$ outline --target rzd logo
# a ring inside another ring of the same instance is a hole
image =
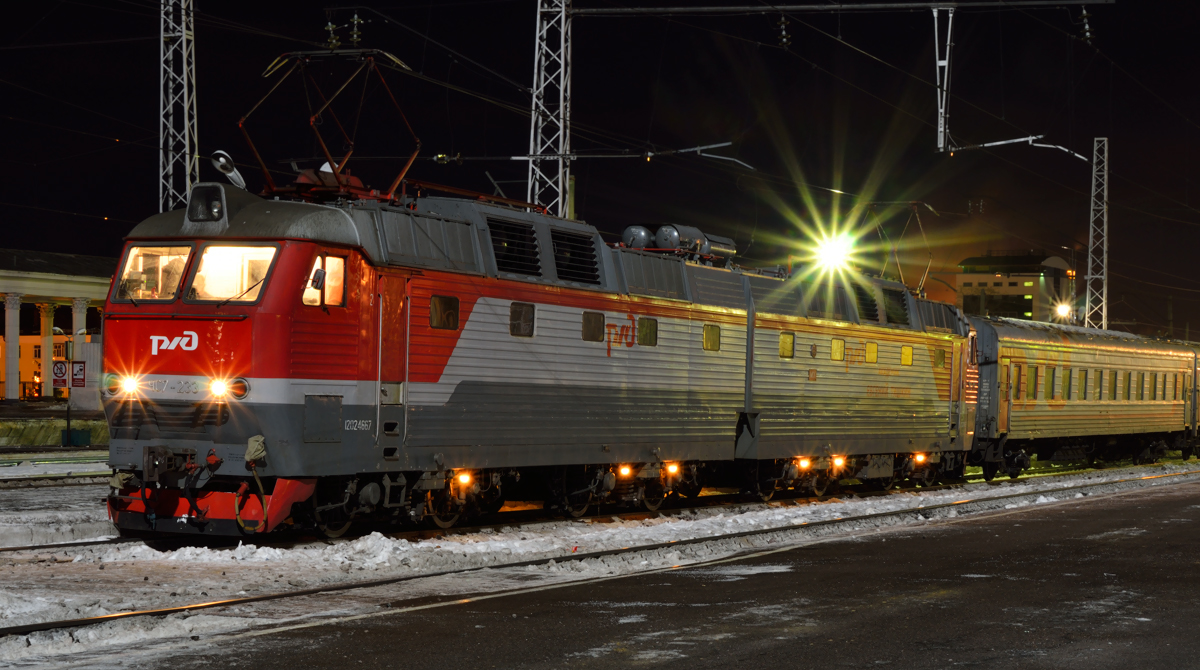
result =
[[[160,348],[164,350],[175,350],[177,347],[183,350],[190,351],[197,349],[198,345],[198,336],[196,332],[192,331],[184,331],[183,336],[177,336],[173,339],[165,336],[150,336],[152,347],[152,355],[157,355]]]

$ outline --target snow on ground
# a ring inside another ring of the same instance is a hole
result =
[[[0,489],[0,547],[8,547],[67,542],[113,536],[115,532],[108,518],[103,500],[109,491],[107,485],[84,485],[10,489]]]
[[[0,664],[80,653],[89,656],[118,644],[125,650],[133,639],[152,645],[187,636],[206,636],[242,628],[373,609],[385,598],[410,599],[427,595],[489,593],[513,587],[618,575],[718,559],[752,548],[812,541],[813,535],[782,538],[778,534],[716,541],[571,562],[495,570],[488,566],[834,519],[1013,494],[1038,494],[1037,500],[1004,504],[1007,509],[1079,496],[1071,491],[1054,496],[1055,489],[1081,484],[1194,470],[1195,466],[1175,464],[1146,468],[1097,471],[1049,479],[1028,479],[997,486],[978,484],[944,491],[921,491],[802,505],[740,506],[692,510],[673,517],[588,523],[573,521],[549,522],[415,541],[388,538],[377,533],[351,540],[281,548],[247,545],[222,550],[191,547],[161,553],[139,544],[61,550],[48,560],[30,563],[28,555],[0,568],[0,628],[32,622],[78,618],[131,610],[180,605],[390,577],[427,575],[448,570],[486,568],[475,572],[400,583],[380,588],[210,610],[202,614],[122,620],[83,629],[0,638]],[[864,522],[819,531],[834,536],[899,524],[921,523],[919,519],[890,518],[885,522]],[[741,575],[731,568],[726,579]]]

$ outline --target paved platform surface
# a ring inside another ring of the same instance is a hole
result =
[[[572,586],[225,642],[223,650],[156,660],[176,668],[237,667],[290,670],[299,667],[393,668],[560,668],[564,667],[791,668],[893,667],[904,668],[1180,668],[1200,665],[1200,483],[1101,498],[1027,507],[1004,513],[822,543],[746,560]]]

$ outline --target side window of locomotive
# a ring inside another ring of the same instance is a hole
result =
[[[535,307],[533,304],[513,302],[510,306],[510,335],[516,337],[533,337],[534,333],[535,317]]]
[[[781,332],[779,338],[779,342],[778,346],[780,358],[790,359],[795,357],[795,334],[788,332]]]
[[[345,280],[345,258],[334,256],[319,255],[316,259],[306,282],[302,297],[302,304],[316,306],[344,306]],[[314,285],[319,270],[324,272],[323,288],[318,289]]]
[[[878,344],[874,342],[866,342],[865,361],[867,363],[877,363],[878,359]]]
[[[901,366],[909,366],[913,365],[913,346],[904,345],[901,349]]]
[[[831,344],[831,350],[830,359],[836,361],[843,361],[845,358],[845,341],[842,339],[832,339]]]
[[[176,299],[191,246],[173,246],[151,247],[136,246],[131,248],[124,264],[115,295],[115,299],[139,301],[167,301]]]
[[[656,319],[642,317],[637,319],[637,344],[640,346],[657,346],[657,339],[658,331]]]
[[[595,312],[583,312],[582,319],[582,337],[583,341],[600,342],[604,341],[605,323],[605,317],[603,313]]]
[[[719,351],[721,344],[721,334],[719,325],[705,324],[703,327],[703,349],[707,351]]]
[[[435,295],[430,298],[430,327],[434,329],[458,330],[459,301],[458,297],[439,296]]]
[[[257,301],[262,292],[277,249],[273,246],[242,246],[210,245],[203,248],[197,267],[186,295],[187,300],[250,303]]]

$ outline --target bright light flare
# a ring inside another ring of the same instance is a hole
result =
[[[815,259],[818,266],[827,272],[847,270],[850,265],[850,261],[854,248],[854,242],[849,235],[844,233],[831,236],[825,236],[816,241]]]
[[[456,476],[460,484],[465,485],[470,483],[472,479],[470,473],[461,473]]]
[[[125,377],[120,380],[120,387],[123,392],[127,394],[132,394],[137,392],[139,388],[139,382],[137,378],[131,377]]]
[[[811,467],[811,460],[807,458],[803,458],[798,461],[799,468],[803,469],[807,469]]]
[[[926,459],[926,455],[918,453],[914,455],[914,460],[918,463],[924,463]]]
[[[619,471],[620,476],[624,477],[628,477],[632,471],[630,466],[620,466]]]
[[[229,391],[229,386],[226,381],[217,379],[219,380],[212,380],[210,384],[210,391],[214,397],[224,397]]]
[[[1058,317],[1065,318],[1069,316],[1071,312],[1071,306],[1066,303],[1060,303],[1055,307],[1055,311]]]
[[[679,470],[679,466],[675,463],[671,463],[666,465],[666,469],[669,474],[677,474]]]
[[[832,460],[834,466],[839,468],[845,466],[845,458],[840,456],[834,456]]]

